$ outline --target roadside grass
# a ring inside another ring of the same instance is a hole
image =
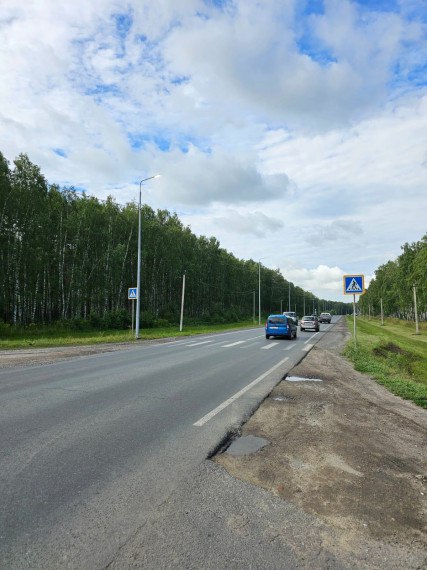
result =
[[[174,337],[176,338],[218,332],[251,328],[257,327],[252,320],[237,323],[184,326],[182,333],[177,326],[172,326],[160,328],[140,329],[140,340],[135,341],[135,333],[129,330],[72,331],[56,327],[40,326],[21,328],[1,327],[0,334],[0,352],[7,349],[38,348],[97,344],[106,343],[139,342],[143,340],[151,340]]]
[[[369,320],[363,317],[357,317],[357,348],[354,347],[354,338],[350,340],[344,350],[344,354],[354,365],[356,370],[369,375],[396,395],[412,401],[427,410],[427,323],[420,323],[420,335],[415,335],[415,325],[395,319],[386,319],[383,327],[379,320]],[[353,317],[348,317],[349,330],[353,331]]]

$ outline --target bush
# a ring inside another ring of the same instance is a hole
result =
[[[157,318],[155,322],[155,326],[159,328],[165,328],[170,326],[170,322],[166,319],[162,318]]]
[[[154,328],[156,324],[156,320],[153,314],[149,311],[144,311],[141,316],[140,319],[140,327],[143,328]]]

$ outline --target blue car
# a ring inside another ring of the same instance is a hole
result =
[[[281,336],[290,339],[297,337],[297,326],[293,318],[285,315],[277,314],[278,315],[273,314],[268,317],[265,327],[265,331],[266,339],[276,336],[277,337]]]

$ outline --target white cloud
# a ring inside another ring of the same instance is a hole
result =
[[[74,0],[73,4],[51,0],[3,0],[0,21],[0,150],[10,160],[25,151],[51,182],[80,186],[103,199],[110,193],[121,203],[137,198],[139,180],[160,171],[162,178],[144,186],[143,200],[153,206],[186,212],[181,217],[197,233],[217,236],[223,246],[241,258],[265,259],[267,266],[280,266],[286,275],[296,267],[294,282],[315,291],[340,295],[338,272],[372,274],[378,265],[399,254],[402,243],[419,239],[425,233],[427,144],[427,94],[424,64],[427,53],[422,1],[400,2],[386,12],[356,1],[324,0],[322,13],[308,13],[313,6],[293,0],[236,1],[217,5],[199,0],[173,1]]]
[[[243,214],[235,210],[228,210],[223,216],[213,218],[213,223],[219,228],[229,233],[244,234],[251,234],[258,237],[263,237],[268,233],[272,233],[279,232],[285,225],[283,219],[267,216],[262,212],[256,211]]]
[[[296,267],[286,268],[286,272],[287,278],[296,283],[305,290],[313,292],[318,298],[339,300],[343,302],[351,302],[353,297],[343,294],[343,276],[347,273],[337,266],[332,267],[324,265],[318,265],[317,267],[311,268],[306,268]],[[365,275],[365,288],[367,288],[372,277],[371,275]],[[357,271],[350,274],[359,274]]]
[[[158,157],[156,163],[156,169],[163,174],[158,186],[158,193],[165,200],[188,205],[202,205],[206,206],[214,202],[220,202],[226,204],[256,202],[282,198],[288,190],[289,181],[286,174],[264,175],[260,174],[255,165],[250,153],[246,156],[230,156],[218,148],[207,154],[192,146],[186,154],[176,150],[166,156]]]

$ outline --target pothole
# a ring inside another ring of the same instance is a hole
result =
[[[263,438],[252,436],[254,435],[247,435],[239,438],[233,441],[230,446],[226,449],[225,453],[235,456],[239,456],[248,454],[253,453],[264,447],[269,444],[269,441]]]

